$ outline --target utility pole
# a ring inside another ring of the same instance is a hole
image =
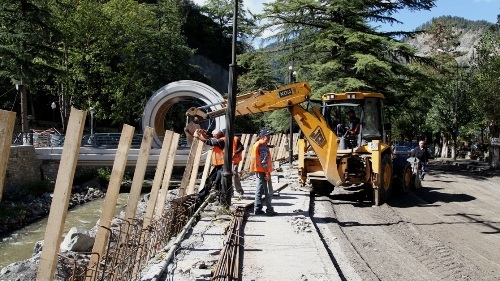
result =
[[[292,165],[293,161],[293,124],[294,120],[292,115],[290,118],[290,122],[289,141],[289,162],[290,166]],[[292,65],[290,66],[289,67],[289,83],[291,84],[295,83],[295,79],[296,73],[293,69],[293,65]]]
[[[20,83],[21,84],[17,84],[16,87],[20,92],[21,93],[21,97],[20,101],[21,105],[21,122],[22,134],[23,144],[28,144],[32,142],[30,141],[29,140],[29,127],[27,115],[28,108],[27,103],[27,95],[25,86],[23,84],[22,79]]]
[[[226,116],[226,130],[224,154],[224,162],[222,174],[222,189],[220,201],[222,207],[229,207],[231,203],[231,199],[232,173],[232,161],[233,149],[234,127],[237,86],[237,67],[236,54],[237,32],[237,28],[238,8],[239,0],[234,0],[232,44],[232,61],[230,67],[228,87],[228,96]]]

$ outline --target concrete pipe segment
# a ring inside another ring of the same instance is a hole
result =
[[[192,106],[200,107],[210,105],[206,111],[213,111],[225,107],[221,103],[224,99],[220,93],[211,87],[203,83],[190,80],[181,80],[166,85],[155,92],[146,104],[142,117],[142,127],[143,131],[148,126],[154,128],[155,134],[154,133],[153,147],[158,148],[162,146],[164,134],[167,129],[180,134],[183,139],[183,129],[186,123],[186,119],[185,112]],[[210,130],[217,129],[224,129],[226,125],[224,117],[219,117],[207,124],[202,124],[202,127]]]

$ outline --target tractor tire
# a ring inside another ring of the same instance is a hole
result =
[[[396,186],[398,192],[404,193],[408,193],[412,186],[413,176],[411,166],[411,164],[407,162],[406,163],[403,169],[399,172],[397,177],[394,183]]]
[[[374,190],[374,204],[378,206],[383,204],[388,200],[390,196],[392,191],[392,187],[393,169],[391,157],[389,154],[385,154],[382,156],[381,169],[380,180],[380,184],[378,188]]]
[[[421,188],[422,186],[421,181],[418,174],[416,175],[412,175],[411,186],[411,188],[417,190]]]
[[[311,179],[310,181],[313,191],[317,194],[321,196],[326,196],[330,195],[333,191],[335,186],[326,180],[313,180]]]

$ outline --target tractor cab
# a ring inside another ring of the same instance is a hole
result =
[[[382,112],[384,95],[378,93],[347,92],[338,94],[334,93],[327,93],[322,96],[322,113],[330,127],[340,139],[339,150],[346,149],[353,149],[360,146],[363,146],[374,140],[380,140],[385,143],[385,136],[383,126]]]

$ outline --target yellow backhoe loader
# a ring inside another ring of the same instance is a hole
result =
[[[412,172],[409,163],[403,163],[404,167],[400,175],[396,177],[393,173],[393,165],[390,145],[386,144],[382,112],[384,95],[377,93],[350,92],[344,93],[327,93],[322,96],[322,112],[317,106],[312,106],[307,111],[302,105],[310,100],[311,94],[310,85],[306,82],[299,82],[282,87],[273,91],[265,91],[259,90],[236,97],[235,116],[259,113],[280,109],[287,108],[297,123],[304,138],[299,140],[298,166],[301,184],[305,185],[310,184],[315,192],[328,194],[336,187],[340,187],[352,189],[358,188],[373,192],[373,201],[375,205],[380,205],[390,196],[394,179],[400,184],[403,191],[407,191],[410,185]],[[225,114],[226,108],[208,112],[201,108],[192,107],[186,113],[188,121],[186,132],[193,132],[201,123]],[[358,122],[356,132],[346,133],[347,111],[354,111]]]

